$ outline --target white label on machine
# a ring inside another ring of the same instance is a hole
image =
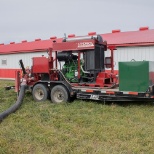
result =
[[[91,99],[95,100],[99,100],[99,95],[91,95],[90,98]]]
[[[77,78],[78,74],[78,71],[76,69],[75,71],[75,75]]]
[[[95,45],[91,42],[81,42],[79,43],[78,44],[78,48],[89,47],[93,46]]]

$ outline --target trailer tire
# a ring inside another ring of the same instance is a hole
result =
[[[52,102],[57,104],[62,103],[68,102],[69,101],[69,97],[70,97],[67,90],[64,86],[60,85],[56,85],[56,86],[52,88],[51,93],[51,100]]]
[[[42,84],[38,84],[36,85],[35,85],[32,92],[33,98],[35,101],[40,102],[47,100],[48,96],[48,90],[46,86]]]

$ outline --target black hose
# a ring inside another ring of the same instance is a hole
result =
[[[22,69],[24,75],[25,73],[26,75],[26,72],[22,59],[18,61],[20,62],[19,63]]]
[[[19,108],[22,103],[25,93],[25,92],[27,85],[21,85],[19,95],[17,100],[16,103],[9,108],[5,111],[1,113],[0,114],[0,122],[6,117],[10,114],[14,112]]]

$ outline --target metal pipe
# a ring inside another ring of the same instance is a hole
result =
[[[78,79],[80,79],[80,50],[78,53]]]
[[[113,62],[114,58],[114,54],[113,53],[114,49],[112,47],[111,52],[111,73],[114,73],[114,66]]]
[[[81,37],[67,38],[63,39],[67,42],[75,41],[80,40],[87,40],[94,39],[98,39],[98,36],[96,35],[92,35],[94,36],[85,36]]]

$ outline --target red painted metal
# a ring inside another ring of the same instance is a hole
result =
[[[80,50],[78,53],[78,79],[80,79]]]
[[[114,83],[118,83],[118,81],[115,73],[105,71],[103,72],[99,72],[97,77],[96,80],[96,85],[99,85],[101,87],[105,87],[103,86],[109,87]]]
[[[108,46],[109,50],[110,48],[111,56],[111,73],[114,73],[114,53],[113,53],[115,49],[116,51],[116,47],[114,46]]]
[[[114,74],[118,74],[120,72],[118,70],[114,70]],[[111,70],[105,70],[105,72],[110,73],[111,73]]]
[[[96,85],[100,85],[100,87],[104,87],[105,84],[109,84],[110,80],[110,73],[104,72],[99,72],[97,77],[96,80]],[[108,82],[107,80],[108,78]]]
[[[115,30],[112,30],[112,33],[117,33],[122,31],[119,29]]]
[[[96,32],[90,32],[87,34],[91,36],[96,35]]]
[[[131,95],[138,95],[138,92],[127,92]]]
[[[90,49],[94,49],[95,40],[79,40],[81,41],[66,42],[58,43],[54,43],[53,46],[53,51],[63,51],[74,50],[72,51],[77,50],[81,50]]]
[[[15,44],[15,42],[10,42],[10,44]]]
[[[75,37],[75,34],[70,34],[69,33],[68,38]]]
[[[15,72],[18,71],[22,71],[19,69],[4,69],[0,68],[0,78],[6,78],[15,79]]]
[[[106,91],[107,94],[112,94],[112,95],[116,93],[113,91]]]
[[[23,40],[22,43],[26,43],[27,41],[28,40]]]
[[[39,38],[37,39],[34,40],[36,41],[41,41],[41,39]]]
[[[86,92],[90,93],[94,92],[94,90],[88,89],[87,88]]]
[[[57,62],[57,50],[55,53],[55,57],[56,67],[56,70],[58,65]]]
[[[19,93],[20,79],[20,71],[15,71],[15,92]]]
[[[33,63],[32,72],[35,73],[49,73],[50,70],[53,69],[53,65],[52,61],[49,61],[49,59],[45,57],[34,57],[33,59]]]
[[[52,37],[49,38],[51,39],[57,39],[57,37],[56,36],[52,36]]]
[[[140,31],[147,30],[150,28],[147,26],[145,27],[140,27],[139,29]]]

